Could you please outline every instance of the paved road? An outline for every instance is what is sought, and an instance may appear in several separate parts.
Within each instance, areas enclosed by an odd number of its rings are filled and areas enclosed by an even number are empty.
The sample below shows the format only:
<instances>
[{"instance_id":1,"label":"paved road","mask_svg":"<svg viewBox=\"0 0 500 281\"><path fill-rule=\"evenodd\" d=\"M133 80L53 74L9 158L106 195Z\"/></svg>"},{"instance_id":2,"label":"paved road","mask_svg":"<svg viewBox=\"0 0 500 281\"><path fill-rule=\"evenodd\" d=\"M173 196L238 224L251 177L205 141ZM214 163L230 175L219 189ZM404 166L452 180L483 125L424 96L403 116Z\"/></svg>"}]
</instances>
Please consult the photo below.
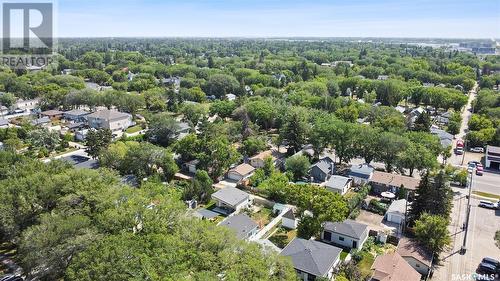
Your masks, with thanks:
<instances>
[{"instance_id":1,"label":"paved road","mask_svg":"<svg viewBox=\"0 0 500 281\"><path fill-rule=\"evenodd\" d=\"M467 251L465 255L460 255L459 251L463 244L464 232L461 228L466 219L467 200L464 196L468 193L467 189L454 188L454 204L452 212L452 221L449 227L450 232L452 236L452 244L449 250L445 251L441 256L442 262L436 269L431 280L445 281L452 280L473 280L471 274L475 273L476 269L482 258L488 256L496 258L500 258L500 249L495 245L494 236L496 231L500 229L500 210L491 210L477 207L479 200L473 198L471 201L471 208L469 229L467 241L466 245ZM479 184L473 183L473 191Z\"/></svg>"}]
</instances>

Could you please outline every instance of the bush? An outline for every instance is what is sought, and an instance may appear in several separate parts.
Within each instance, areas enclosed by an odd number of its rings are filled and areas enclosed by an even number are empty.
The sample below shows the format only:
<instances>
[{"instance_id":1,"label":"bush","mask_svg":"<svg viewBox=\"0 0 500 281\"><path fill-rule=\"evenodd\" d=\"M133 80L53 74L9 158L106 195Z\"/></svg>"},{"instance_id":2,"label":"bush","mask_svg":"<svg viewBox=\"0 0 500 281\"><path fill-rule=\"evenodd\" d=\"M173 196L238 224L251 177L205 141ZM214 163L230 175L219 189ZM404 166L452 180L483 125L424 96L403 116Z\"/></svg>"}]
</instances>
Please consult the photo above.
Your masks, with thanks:
<instances>
[{"instance_id":1,"label":"bush","mask_svg":"<svg viewBox=\"0 0 500 281\"><path fill-rule=\"evenodd\" d=\"M378 214L383 215L385 214L388 208L388 206L387 205L382 203L375 199L370 200L369 209L370 210Z\"/></svg>"}]
</instances>

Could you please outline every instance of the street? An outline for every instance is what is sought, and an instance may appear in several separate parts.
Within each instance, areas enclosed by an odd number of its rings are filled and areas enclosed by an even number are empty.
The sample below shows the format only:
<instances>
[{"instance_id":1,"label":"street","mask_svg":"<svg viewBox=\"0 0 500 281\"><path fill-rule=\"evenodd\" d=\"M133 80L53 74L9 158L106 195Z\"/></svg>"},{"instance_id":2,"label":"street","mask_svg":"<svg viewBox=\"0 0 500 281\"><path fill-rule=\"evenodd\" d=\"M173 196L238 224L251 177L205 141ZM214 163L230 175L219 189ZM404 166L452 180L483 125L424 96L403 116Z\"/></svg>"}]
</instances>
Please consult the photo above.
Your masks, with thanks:
<instances>
[{"instance_id":1,"label":"street","mask_svg":"<svg viewBox=\"0 0 500 281\"><path fill-rule=\"evenodd\" d=\"M452 221L449 227L450 232L452 236L452 244L448 250L441 254L441 262L436 268L432 280L446 281L451 280L473 280L471 274L475 273L476 269L482 258L487 256L500 259L500 249L495 245L494 236L496 231L500 229L500 210L493 210L477 207L478 199L471 199L471 208L469 229L466 247L467 251L464 256L459 253L462 245L465 232L461 229L466 219L467 200L465 196L468 192L468 189L453 188L454 193L454 204L452 212Z\"/></svg>"},{"instance_id":2,"label":"street","mask_svg":"<svg viewBox=\"0 0 500 281\"><path fill-rule=\"evenodd\" d=\"M496 259L500 259L500 249L495 245L494 236L496 231L500 230L500 210L491 210L478 207L479 199L473 195L471 198L471 207L469 225L466 243L466 252L463 256L459 252L463 245L465 233L462 228L466 221L468 188L463 188L453 187L454 197L451 217L452 221L449 228L452 238L452 243L447 251L441 254L441 262L436 268L432 280L446 281L451 280L474 280L473 275L476 271L478 265L483 257L491 257ZM473 174L472 181L472 191L479 191L494 194L500 194L500 174L485 170L482 176ZM475 98L477 89L477 85L470 93L469 99L466 107L462 113L462 122L460 131L453 143L453 148L455 148L457 139L464 139L468 128L468 123L473 111L471 106L472 102ZM448 163L458 167L466 167L469 161L480 161L484 154L467 152L463 155L458 155L454 154L448 159Z\"/></svg>"}]
</instances>

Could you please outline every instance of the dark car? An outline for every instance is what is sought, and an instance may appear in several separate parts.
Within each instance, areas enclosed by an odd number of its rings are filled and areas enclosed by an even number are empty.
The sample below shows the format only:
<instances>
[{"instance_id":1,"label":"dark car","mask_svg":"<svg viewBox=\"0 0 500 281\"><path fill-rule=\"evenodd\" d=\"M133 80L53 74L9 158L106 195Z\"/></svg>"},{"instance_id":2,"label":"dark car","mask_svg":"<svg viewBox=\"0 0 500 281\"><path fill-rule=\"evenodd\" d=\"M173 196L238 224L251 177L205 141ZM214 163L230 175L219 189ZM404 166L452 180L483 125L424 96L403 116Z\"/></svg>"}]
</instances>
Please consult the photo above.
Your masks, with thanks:
<instances>
[{"instance_id":1,"label":"dark car","mask_svg":"<svg viewBox=\"0 0 500 281\"><path fill-rule=\"evenodd\" d=\"M495 265L489 263L481 262L478 267L478 272L488 274L495 274L497 273L497 269Z\"/></svg>"},{"instance_id":2,"label":"dark car","mask_svg":"<svg viewBox=\"0 0 500 281\"><path fill-rule=\"evenodd\" d=\"M497 268L500 268L500 261L497 260L490 257L486 257L482 259L482 263L488 263L493 265Z\"/></svg>"}]
</instances>

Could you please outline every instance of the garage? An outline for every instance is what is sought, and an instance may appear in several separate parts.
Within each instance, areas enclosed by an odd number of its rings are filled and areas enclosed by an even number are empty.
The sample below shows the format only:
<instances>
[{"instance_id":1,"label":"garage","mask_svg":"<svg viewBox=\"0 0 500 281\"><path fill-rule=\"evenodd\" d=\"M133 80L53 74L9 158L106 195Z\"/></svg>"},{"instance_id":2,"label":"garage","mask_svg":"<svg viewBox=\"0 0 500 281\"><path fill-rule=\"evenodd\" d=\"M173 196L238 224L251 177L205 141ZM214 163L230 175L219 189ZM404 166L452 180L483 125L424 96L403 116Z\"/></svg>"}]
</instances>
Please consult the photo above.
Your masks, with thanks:
<instances>
[{"instance_id":1,"label":"garage","mask_svg":"<svg viewBox=\"0 0 500 281\"><path fill-rule=\"evenodd\" d=\"M498 170L500 169L500 147L492 146L487 146L485 160L485 166L487 169Z\"/></svg>"}]
</instances>

